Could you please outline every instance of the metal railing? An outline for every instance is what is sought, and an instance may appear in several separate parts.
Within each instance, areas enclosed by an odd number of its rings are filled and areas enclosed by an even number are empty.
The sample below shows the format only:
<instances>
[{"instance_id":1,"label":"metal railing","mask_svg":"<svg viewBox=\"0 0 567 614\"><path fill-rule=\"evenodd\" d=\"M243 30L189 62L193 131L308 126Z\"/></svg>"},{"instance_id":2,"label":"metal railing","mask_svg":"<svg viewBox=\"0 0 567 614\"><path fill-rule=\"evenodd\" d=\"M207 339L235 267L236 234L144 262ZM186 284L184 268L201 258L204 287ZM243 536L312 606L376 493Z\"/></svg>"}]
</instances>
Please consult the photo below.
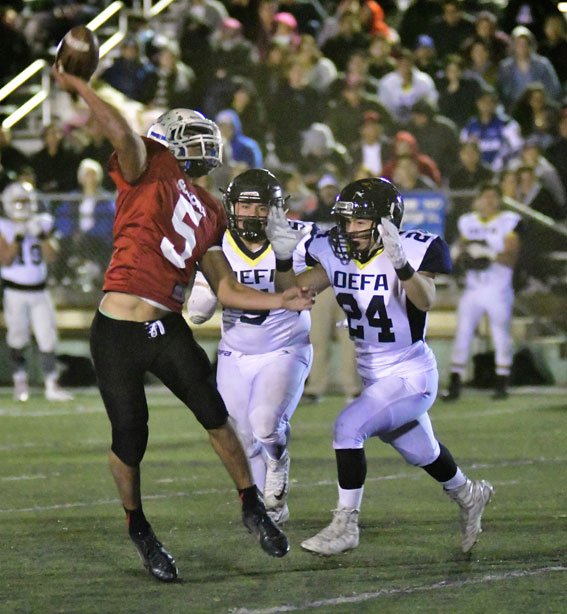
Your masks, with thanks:
<instances>
[{"instance_id":1,"label":"metal railing","mask_svg":"<svg viewBox=\"0 0 567 614\"><path fill-rule=\"evenodd\" d=\"M51 122L52 116L50 100L51 84L50 73L51 67L45 59L38 59L33 62L25 69L13 78L0 89L0 110L9 112L8 116L2 121L2 126L6 131L10 129L41 104L41 122L44 127ZM128 28L128 15L132 12L124 6L123 2L116 0L85 25L94 32L115 17L118 17L117 30L100 45L99 52L99 58L103 57L118 45L125 38ZM154 4L151 0L142 0L141 11L143 16L151 19L159 14L176 0L160 0ZM24 87L31 89L40 87L31 97L14 109L4 102L11 96L22 92ZM39 74L40 78L39 86L31 81Z\"/></svg>"}]
</instances>

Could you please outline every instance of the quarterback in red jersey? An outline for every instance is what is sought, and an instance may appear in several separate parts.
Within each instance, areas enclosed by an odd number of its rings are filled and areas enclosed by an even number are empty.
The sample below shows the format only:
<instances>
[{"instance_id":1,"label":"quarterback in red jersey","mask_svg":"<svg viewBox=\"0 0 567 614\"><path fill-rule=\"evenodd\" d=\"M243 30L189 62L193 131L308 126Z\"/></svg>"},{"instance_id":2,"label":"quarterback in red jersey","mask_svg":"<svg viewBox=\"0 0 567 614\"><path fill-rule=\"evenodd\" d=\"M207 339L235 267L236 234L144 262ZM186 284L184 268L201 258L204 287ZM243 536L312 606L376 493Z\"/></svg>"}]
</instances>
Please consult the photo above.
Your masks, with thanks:
<instances>
[{"instance_id":1,"label":"quarterback in red jersey","mask_svg":"<svg viewBox=\"0 0 567 614\"><path fill-rule=\"evenodd\" d=\"M114 149L109 168L118 189L112 258L105 278L104 295L91 327L91 350L101 395L112 426L112 444L108 462L127 516L129 534L149 572L161 581L174 581L178 574L176 563L157 538L143 512L140 484L140 466L148 440L148 410L143 381L147 371L157 376L192 411L208 433L212 445L237 486L242 503L243 522L269 555L282 557L290 548L286 537L268 516L255 486L245 452L228 419L228 413L215 384L210 362L181 315L185 289L192 279L196 261L223 305L241 309L286 309L296 311L310 308L313 302L311 291L295 288L280 294L259 292L238 283L220 247L226 223L222 207L207 191L190 183L190 179L208 174L222 163L222 142L219 127L195 110L175 109L164 114L149 128L147 139L137 135L118 111L100 98L83 79L67 74L59 63L54 66L52 75L60 87L81 97Z\"/></svg>"}]
</instances>

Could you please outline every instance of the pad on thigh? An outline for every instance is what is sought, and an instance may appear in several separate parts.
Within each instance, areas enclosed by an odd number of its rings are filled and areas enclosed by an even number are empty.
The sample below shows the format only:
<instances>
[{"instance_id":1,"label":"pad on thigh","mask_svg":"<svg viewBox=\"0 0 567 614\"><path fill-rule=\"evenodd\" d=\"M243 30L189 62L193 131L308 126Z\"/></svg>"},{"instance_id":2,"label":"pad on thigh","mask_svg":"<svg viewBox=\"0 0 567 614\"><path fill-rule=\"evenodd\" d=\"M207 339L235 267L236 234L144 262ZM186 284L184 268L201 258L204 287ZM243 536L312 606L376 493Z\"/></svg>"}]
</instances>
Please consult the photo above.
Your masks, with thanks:
<instances>
[{"instance_id":1,"label":"pad on thigh","mask_svg":"<svg viewBox=\"0 0 567 614\"><path fill-rule=\"evenodd\" d=\"M367 438L387 433L409 423L428 411L435 399L437 391L438 375L436 369L406 377L390 376L381 378L366 388L360 396L340 413L335 422L334 449L361 448Z\"/></svg>"},{"instance_id":2,"label":"pad on thigh","mask_svg":"<svg viewBox=\"0 0 567 614\"><path fill-rule=\"evenodd\" d=\"M430 464L436 460L440 453L440 447L438 442L435 437L429 416L426 412L407 425L411 427L389 442L404 458L409 464L422 467Z\"/></svg>"}]
</instances>

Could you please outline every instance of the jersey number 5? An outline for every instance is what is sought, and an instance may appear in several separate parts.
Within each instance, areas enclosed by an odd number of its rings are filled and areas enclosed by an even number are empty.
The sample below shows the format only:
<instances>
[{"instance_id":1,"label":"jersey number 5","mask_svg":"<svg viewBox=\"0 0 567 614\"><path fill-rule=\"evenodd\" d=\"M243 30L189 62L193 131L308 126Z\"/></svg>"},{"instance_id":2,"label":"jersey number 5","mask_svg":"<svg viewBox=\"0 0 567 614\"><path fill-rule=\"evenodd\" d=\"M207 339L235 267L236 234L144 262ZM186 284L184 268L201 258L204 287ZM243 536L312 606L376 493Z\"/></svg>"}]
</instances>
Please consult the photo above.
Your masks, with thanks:
<instances>
[{"instance_id":1,"label":"jersey number 5","mask_svg":"<svg viewBox=\"0 0 567 614\"><path fill-rule=\"evenodd\" d=\"M395 341L395 335L392 329L393 324L392 319L388 317L383 295L374 295L367 308L365 315L370 327L381 329L378 333L378 341L387 343ZM350 336L354 338L364 339L364 325L353 327L352 320L362 320L363 315L354 296L346 293L339 293L336 298L339 304L347 316Z\"/></svg>"},{"instance_id":2,"label":"jersey number 5","mask_svg":"<svg viewBox=\"0 0 567 614\"><path fill-rule=\"evenodd\" d=\"M181 194L175 207L172 219L172 223L175 231L185 239L185 245L184 250L180 253L176 251L174 245L167 237L163 237L160 246L162 252L169 262L181 269L185 268L186 262L191 256L196 243L194 228L188 224L184 220L186 214L197 228L203 216L197 211L197 207L193 205L191 201L193 199L201 206L197 198L192 193L189 200L185 195Z\"/></svg>"}]
</instances>

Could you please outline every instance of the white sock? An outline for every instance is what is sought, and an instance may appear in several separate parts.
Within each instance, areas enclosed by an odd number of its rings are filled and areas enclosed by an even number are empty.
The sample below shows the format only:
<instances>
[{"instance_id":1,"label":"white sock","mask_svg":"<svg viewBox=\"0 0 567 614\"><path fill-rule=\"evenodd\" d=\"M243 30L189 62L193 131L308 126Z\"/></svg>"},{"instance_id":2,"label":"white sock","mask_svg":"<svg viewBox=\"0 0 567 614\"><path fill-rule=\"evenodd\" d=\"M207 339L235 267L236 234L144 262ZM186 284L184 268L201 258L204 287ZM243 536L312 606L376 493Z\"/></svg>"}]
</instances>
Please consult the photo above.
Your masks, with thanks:
<instances>
[{"instance_id":1,"label":"white sock","mask_svg":"<svg viewBox=\"0 0 567 614\"><path fill-rule=\"evenodd\" d=\"M460 468L457 468L457 472L454 477L447 481L442 483L444 490L453 490L457 489L461 487L466 483L467 477L463 473Z\"/></svg>"},{"instance_id":2,"label":"white sock","mask_svg":"<svg viewBox=\"0 0 567 614\"><path fill-rule=\"evenodd\" d=\"M351 509L360 510L364 490L364 486L356 489L343 489L338 485L338 509Z\"/></svg>"}]
</instances>

